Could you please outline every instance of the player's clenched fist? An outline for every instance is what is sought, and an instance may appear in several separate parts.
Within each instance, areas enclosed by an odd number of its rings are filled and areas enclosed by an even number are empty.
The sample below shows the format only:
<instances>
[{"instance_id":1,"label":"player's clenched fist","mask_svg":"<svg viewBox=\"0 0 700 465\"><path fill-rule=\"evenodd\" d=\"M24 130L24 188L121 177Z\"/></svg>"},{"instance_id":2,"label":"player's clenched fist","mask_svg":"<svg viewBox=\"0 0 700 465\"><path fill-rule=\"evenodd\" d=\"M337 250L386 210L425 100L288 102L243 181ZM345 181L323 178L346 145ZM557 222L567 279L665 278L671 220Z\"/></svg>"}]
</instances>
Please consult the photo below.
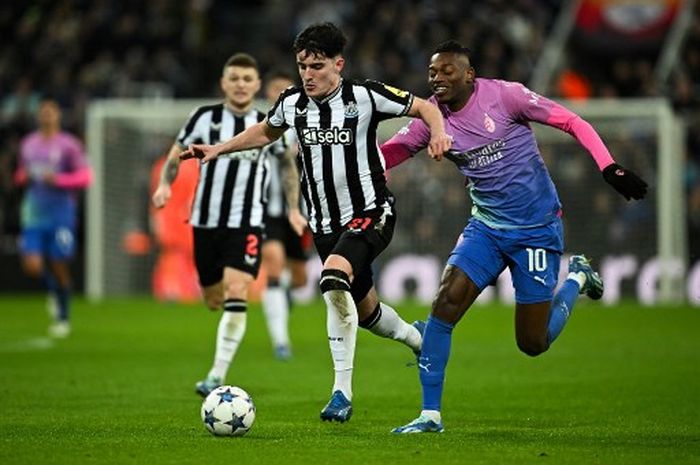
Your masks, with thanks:
<instances>
[{"instance_id":1,"label":"player's clenched fist","mask_svg":"<svg viewBox=\"0 0 700 465\"><path fill-rule=\"evenodd\" d=\"M451 147L452 143L452 137L444 132L440 132L442 133L434 134L431 138L428 147L428 153L430 157L437 161L441 161L444 153L448 151Z\"/></svg>"},{"instance_id":2,"label":"player's clenched fist","mask_svg":"<svg viewBox=\"0 0 700 465\"><path fill-rule=\"evenodd\" d=\"M161 208L167 203L171 196L172 191L169 185L160 184L154 193L152 197L152 202L156 208Z\"/></svg>"}]
</instances>

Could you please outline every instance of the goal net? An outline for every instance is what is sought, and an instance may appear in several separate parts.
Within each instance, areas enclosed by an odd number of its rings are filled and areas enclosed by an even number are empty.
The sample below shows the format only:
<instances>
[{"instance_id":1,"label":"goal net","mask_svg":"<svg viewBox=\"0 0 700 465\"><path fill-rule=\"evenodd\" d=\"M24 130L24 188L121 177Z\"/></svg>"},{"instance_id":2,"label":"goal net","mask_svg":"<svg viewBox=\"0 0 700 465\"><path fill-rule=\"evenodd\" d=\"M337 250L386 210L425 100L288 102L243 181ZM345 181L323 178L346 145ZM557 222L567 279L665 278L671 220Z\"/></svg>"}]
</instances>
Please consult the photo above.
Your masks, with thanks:
<instances>
[{"instance_id":1,"label":"goal net","mask_svg":"<svg viewBox=\"0 0 700 465\"><path fill-rule=\"evenodd\" d=\"M688 265L685 231L685 202L682 184L683 158L683 128L664 99L643 100L563 102L596 128L619 163L637 172L650 183L650 195L645 202L627 202L604 182L594 162L570 135L533 123L539 146L564 206L565 256L581 252L594 260L606 283L605 301L612 304L622 298L637 299L646 305L661 301L700 300L686 283ZM192 100L155 101L104 100L91 103L88 113L87 146L97 179L88 193L87 211L86 288L91 298L149 292L156 249L139 246L138 233L149 233L149 182L151 169L156 159L166 153L191 110L204 102ZM411 297L428 303L437 288L442 267L464 225L471 209L463 178L450 161L435 163L422 153L391 171L389 185L397 199L398 221L393 241L377 262L376 278L380 293L393 300ZM489 288L481 300L497 299L508 301L514 299L507 271L493 289ZM309 261L310 283L299 297L315 297L320 264L315 258ZM380 138L387 138L404 123L399 119L382 124ZM562 263L562 277L567 267Z\"/></svg>"}]
</instances>

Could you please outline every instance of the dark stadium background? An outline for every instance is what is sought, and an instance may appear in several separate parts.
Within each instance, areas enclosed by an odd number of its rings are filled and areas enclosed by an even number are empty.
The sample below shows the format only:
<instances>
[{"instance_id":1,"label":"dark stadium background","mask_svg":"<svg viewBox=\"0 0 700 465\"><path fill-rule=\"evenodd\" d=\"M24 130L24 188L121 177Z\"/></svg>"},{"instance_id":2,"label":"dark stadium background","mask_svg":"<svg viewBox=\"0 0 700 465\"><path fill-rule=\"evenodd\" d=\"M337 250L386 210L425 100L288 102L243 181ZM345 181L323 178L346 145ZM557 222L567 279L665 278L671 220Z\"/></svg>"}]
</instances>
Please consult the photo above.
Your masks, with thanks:
<instances>
[{"instance_id":1,"label":"dark stadium background","mask_svg":"<svg viewBox=\"0 0 700 465\"><path fill-rule=\"evenodd\" d=\"M530 83L547 39L561 14L568 14L569 2L538 0L445 1L425 0L381 1L285 1L157 0L149 1L57 1L4 2L0 9L0 131L0 258L2 265L1 290L36 289L38 285L17 274L18 192L11 183L20 138L33 128L33 114L40 96L52 95L64 106L64 127L84 137L86 106L91 99L120 97L167 98L205 98L218 96L217 82L221 63L234 51L248 51L259 59L263 72L276 67L295 71L289 44L302 27L314 21L330 20L340 25L349 36L346 76L378 79L427 96L425 69L430 50L442 40L453 37L472 47L477 75ZM685 181L690 263L696 262L700 254L700 40L700 19L695 5L688 26L681 31L680 46L668 72L659 80L658 67L685 2L673 0L625 2L633 6L613 15L600 9L606 2L582 1L572 32L567 35L564 58L543 92L551 97L572 98L667 97L687 126ZM79 289L83 282L83 260L79 254L74 264Z\"/></svg>"}]
</instances>

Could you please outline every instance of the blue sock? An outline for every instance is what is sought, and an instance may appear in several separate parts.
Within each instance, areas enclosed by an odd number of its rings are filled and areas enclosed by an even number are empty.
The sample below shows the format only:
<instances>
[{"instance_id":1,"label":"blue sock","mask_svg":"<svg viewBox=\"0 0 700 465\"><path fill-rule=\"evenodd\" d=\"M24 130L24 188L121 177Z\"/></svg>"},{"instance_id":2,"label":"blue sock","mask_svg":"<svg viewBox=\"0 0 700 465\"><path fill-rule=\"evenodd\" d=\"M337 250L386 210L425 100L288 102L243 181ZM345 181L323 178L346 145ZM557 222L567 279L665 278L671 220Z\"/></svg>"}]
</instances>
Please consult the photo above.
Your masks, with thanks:
<instances>
[{"instance_id":1,"label":"blue sock","mask_svg":"<svg viewBox=\"0 0 700 465\"><path fill-rule=\"evenodd\" d=\"M58 286L56 289L56 293L58 308L58 321L68 321L69 317L69 311L70 295L71 293L70 288L65 288Z\"/></svg>"},{"instance_id":2,"label":"blue sock","mask_svg":"<svg viewBox=\"0 0 700 465\"><path fill-rule=\"evenodd\" d=\"M579 295L580 288L578 283L572 279L567 279L553 299L551 305L548 325L547 338L548 344L552 344L562 331L574 307L574 305Z\"/></svg>"},{"instance_id":3,"label":"blue sock","mask_svg":"<svg viewBox=\"0 0 700 465\"><path fill-rule=\"evenodd\" d=\"M52 274L52 273L47 270L43 272L43 281L46 288L49 294L55 295L58 287L58 284Z\"/></svg>"},{"instance_id":4,"label":"blue sock","mask_svg":"<svg viewBox=\"0 0 700 465\"><path fill-rule=\"evenodd\" d=\"M423 338L421 353L419 360L419 373L423 395L423 410L440 410L444 381L445 369L449 356L451 344L451 336L454 325L446 323L436 317L429 316Z\"/></svg>"}]
</instances>

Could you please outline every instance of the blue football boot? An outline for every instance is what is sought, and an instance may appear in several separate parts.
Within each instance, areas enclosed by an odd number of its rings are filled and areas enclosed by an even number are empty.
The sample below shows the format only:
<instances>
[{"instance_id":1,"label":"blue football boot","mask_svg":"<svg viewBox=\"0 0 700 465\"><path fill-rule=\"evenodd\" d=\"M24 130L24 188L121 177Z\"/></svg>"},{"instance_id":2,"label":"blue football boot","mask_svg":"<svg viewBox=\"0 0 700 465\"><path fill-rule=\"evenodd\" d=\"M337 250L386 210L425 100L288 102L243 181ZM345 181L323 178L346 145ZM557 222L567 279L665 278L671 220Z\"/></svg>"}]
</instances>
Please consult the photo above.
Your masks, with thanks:
<instances>
[{"instance_id":1,"label":"blue football boot","mask_svg":"<svg viewBox=\"0 0 700 465\"><path fill-rule=\"evenodd\" d=\"M601 278L597 272L593 270L588 259L583 255L575 255L570 258L569 265L569 272L577 273L581 272L585 275L586 281L580 290L580 294L586 294L590 299L597 300L602 297L604 290L604 284Z\"/></svg>"},{"instance_id":2,"label":"blue football boot","mask_svg":"<svg viewBox=\"0 0 700 465\"><path fill-rule=\"evenodd\" d=\"M222 385L222 379L215 377L208 377L204 380L200 381L196 383L195 390L196 393L203 397L207 397L210 392Z\"/></svg>"},{"instance_id":3,"label":"blue football boot","mask_svg":"<svg viewBox=\"0 0 700 465\"><path fill-rule=\"evenodd\" d=\"M343 423L349 420L352 415L352 404L340 390L333 391L333 393L329 401L320 413L320 418L324 421L335 421Z\"/></svg>"},{"instance_id":4,"label":"blue football boot","mask_svg":"<svg viewBox=\"0 0 700 465\"><path fill-rule=\"evenodd\" d=\"M417 418L406 425L395 428L390 432L397 434L427 433L431 432L434 433L441 433L445 430L441 421L437 423L425 416L422 415Z\"/></svg>"}]
</instances>

